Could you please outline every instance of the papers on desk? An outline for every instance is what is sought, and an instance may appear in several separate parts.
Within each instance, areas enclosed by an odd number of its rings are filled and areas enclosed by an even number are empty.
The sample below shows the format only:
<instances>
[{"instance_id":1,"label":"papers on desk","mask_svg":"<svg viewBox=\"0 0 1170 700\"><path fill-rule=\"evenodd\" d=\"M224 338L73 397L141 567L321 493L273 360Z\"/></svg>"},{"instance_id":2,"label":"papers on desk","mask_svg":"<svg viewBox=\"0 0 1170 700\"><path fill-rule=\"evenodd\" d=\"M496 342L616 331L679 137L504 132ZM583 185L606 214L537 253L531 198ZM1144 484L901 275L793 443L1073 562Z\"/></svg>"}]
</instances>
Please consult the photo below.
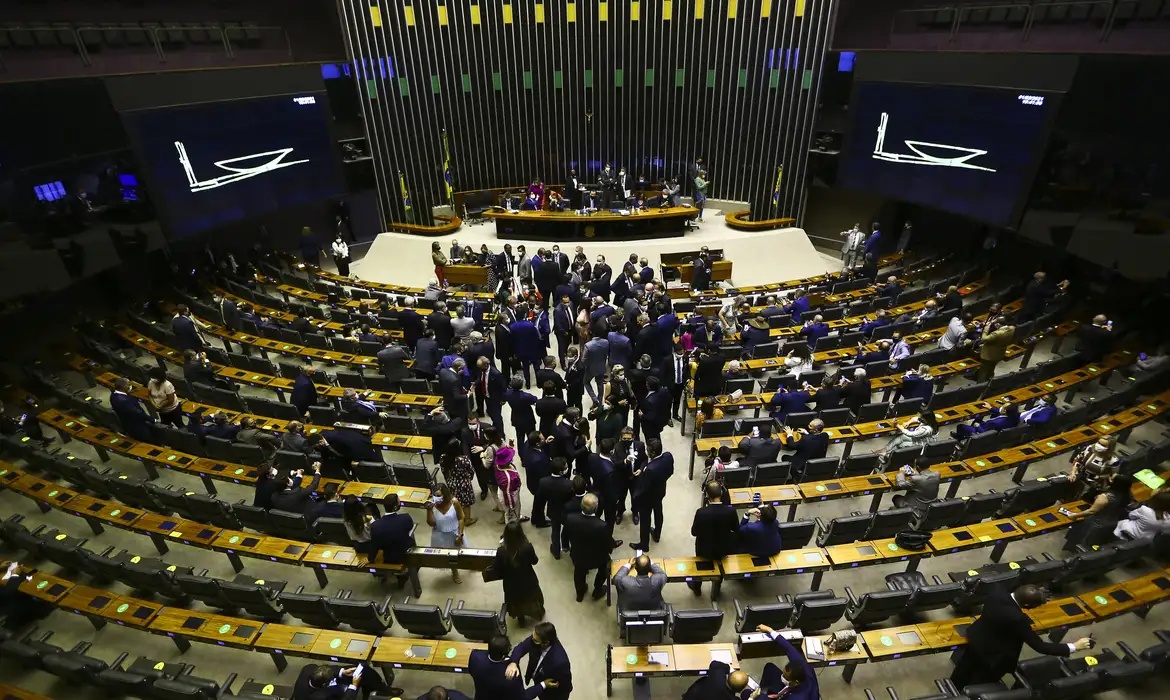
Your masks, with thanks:
<instances>
[{"instance_id":1,"label":"papers on desk","mask_svg":"<svg viewBox=\"0 0 1170 700\"><path fill-rule=\"evenodd\" d=\"M666 652L652 652L648 654L648 664L653 665L660 665L664 666L669 665L669 654Z\"/></svg>"},{"instance_id":2,"label":"papers on desk","mask_svg":"<svg viewBox=\"0 0 1170 700\"><path fill-rule=\"evenodd\" d=\"M731 665L733 662L733 656L731 650L720 649L715 650L710 650L710 656L712 661L719 661Z\"/></svg>"},{"instance_id":3,"label":"papers on desk","mask_svg":"<svg viewBox=\"0 0 1170 700\"><path fill-rule=\"evenodd\" d=\"M806 658L810 661L823 661L826 657L826 651L822 642L819 638L811 637L804 637L804 651Z\"/></svg>"}]
</instances>

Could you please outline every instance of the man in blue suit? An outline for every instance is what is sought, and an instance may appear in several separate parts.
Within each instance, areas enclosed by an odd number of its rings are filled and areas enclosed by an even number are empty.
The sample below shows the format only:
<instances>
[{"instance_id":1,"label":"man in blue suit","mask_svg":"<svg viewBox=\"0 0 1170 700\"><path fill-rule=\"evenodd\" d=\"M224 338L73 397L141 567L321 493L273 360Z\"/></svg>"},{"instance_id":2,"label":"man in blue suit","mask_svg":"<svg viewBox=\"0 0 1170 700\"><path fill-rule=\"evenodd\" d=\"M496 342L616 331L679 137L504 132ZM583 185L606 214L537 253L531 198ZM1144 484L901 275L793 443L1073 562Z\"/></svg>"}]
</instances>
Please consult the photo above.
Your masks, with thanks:
<instances>
[{"instance_id":1,"label":"man in blue suit","mask_svg":"<svg viewBox=\"0 0 1170 700\"><path fill-rule=\"evenodd\" d=\"M809 310L811 301L804 290L801 289L796 291L794 300L788 305L784 307L784 311L792 316L794 322L801 322L801 315Z\"/></svg>"},{"instance_id":2,"label":"man in blue suit","mask_svg":"<svg viewBox=\"0 0 1170 700\"><path fill-rule=\"evenodd\" d=\"M474 682L474 700L523 700L526 696L523 682L518 673L511 678L507 677L511 644L506 636L498 635L490 639L487 650L478 649L471 652L468 664L468 672Z\"/></svg>"},{"instance_id":3,"label":"man in blue suit","mask_svg":"<svg viewBox=\"0 0 1170 700\"><path fill-rule=\"evenodd\" d=\"M1046 423L1053 419L1059 412L1056 403L1056 398L1052 395L1046 395L1038 399L1033 406L1020 412L1020 421L1025 424L1031 426L1041 425Z\"/></svg>"},{"instance_id":4,"label":"man in blue suit","mask_svg":"<svg viewBox=\"0 0 1170 700\"><path fill-rule=\"evenodd\" d=\"M297 408L300 415L306 415L310 406L318 404L318 392L312 379L317 370L310 365L304 365L295 379L289 399L290 404Z\"/></svg>"},{"instance_id":5,"label":"man in blue suit","mask_svg":"<svg viewBox=\"0 0 1170 700\"><path fill-rule=\"evenodd\" d=\"M815 348L818 339L829 336L830 328L828 324L823 321L823 317L818 314L810 321L805 323L804 327L800 330L800 335L804 336L810 348Z\"/></svg>"},{"instance_id":6,"label":"man in blue suit","mask_svg":"<svg viewBox=\"0 0 1170 700\"><path fill-rule=\"evenodd\" d=\"M543 341L535 324L527 319L529 312L528 305L521 305L517 307L517 320L509 325L509 330L514 353L520 369L524 375L526 388L531 388L531 374L536 371L545 355L545 349Z\"/></svg>"},{"instance_id":7,"label":"man in blue suit","mask_svg":"<svg viewBox=\"0 0 1170 700\"><path fill-rule=\"evenodd\" d=\"M412 517L406 513L400 513L400 502L397 493L390 493L384 501L385 514L370 525L370 561L376 561L380 552L382 556L381 561L387 563L405 563L407 551L416 544L413 535L414 523Z\"/></svg>"},{"instance_id":8,"label":"man in blue suit","mask_svg":"<svg viewBox=\"0 0 1170 700\"><path fill-rule=\"evenodd\" d=\"M767 635L780 647L781 651L787 658L788 662L783 670L771 662L766 664L760 679L761 697L782 697L786 700L820 700L821 696L816 673L807 660L803 652L782 636L766 625L758 625L756 631Z\"/></svg>"},{"instance_id":9,"label":"man in blue suit","mask_svg":"<svg viewBox=\"0 0 1170 700\"><path fill-rule=\"evenodd\" d=\"M671 422L670 411L672 400L670 392L661 385L661 380L656 376L650 376L645 379L647 394L641 402L640 415L640 426L645 440L659 439L665 427Z\"/></svg>"},{"instance_id":10,"label":"man in blue suit","mask_svg":"<svg viewBox=\"0 0 1170 700\"><path fill-rule=\"evenodd\" d=\"M810 385L805 381L800 389L790 390L782 384L769 403L770 413L773 418L783 423L787 416L793 413L804 412L808 411L808 402L810 398Z\"/></svg>"},{"instance_id":11,"label":"man in blue suit","mask_svg":"<svg viewBox=\"0 0 1170 700\"><path fill-rule=\"evenodd\" d=\"M674 472L674 458L670 452L664 452L660 439L647 439L646 444L648 462L635 476L631 491L633 512L638 515L639 541L630 544L631 549L649 551L651 537L655 543L659 541L663 524L663 502L667 492L667 482Z\"/></svg>"},{"instance_id":12,"label":"man in blue suit","mask_svg":"<svg viewBox=\"0 0 1170 700\"><path fill-rule=\"evenodd\" d=\"M867 260L876 262L881 241L881 232L878 224L874 223L872 231L865 241L863 251Z\"/></svg>"},{"instance_id":13,"label":"man in blue suit","mask_svg":"<svg viewBox=\"0 0 1170 700\"><path fill-rule=\"evenodd\" d=\"M175 337L176 346L181 350L192 350L198 352L202 350L204 345L195 321L192 317L189 308L184 304L178 304L175 309L176 313L172 320L171 329Z\"/></svg>"},{"instance_id":14,"label":"man in blue suit","mask_svg":"<svg viewBox=\"0 0 1170 700\"><path fill-rule=\"evenodd\" d=\"M865 321L858 327L858 331L862 333L864 338L868 338L877 329L889 325L891 321L888 316L888 311L881 309L876 312L874 319Z\"/></svg>"},{"instance_id":15,"label":"man in blue suit","mask_svg":"<svg viewBox=\"0 0 1170 700\"><path fill-rule=\"evenodd\" d=\"M620 329L614 329L609 332L606 338L608 342L608 361L611 368L615 366L620 365L625 368L631 367L632 363L631 353L632 347L630 340Z\"/></svg>"},{"instance_id":16,"label":"man in blue suit","mask_svg":"<svg viewBox=\"0 0 1170 700\"><path fill-rule=\"evenodd\" d=\"M715 318L709 317L704 319L703 325L697 327L693 334L693 339L696 347L701 347L714 344L717 345L721 343L723 339L723 330L718 324Z\"/></svg>"},{"instance_id":17,"label":"man in blue suit","mask_svg":"<svg viewBox=\"0 0 1170 700\"><path fill-rule=\"evenodd\" d=\"M526 697L530 699L539 698L543 700L568 700L572 689L571 663L567 653L558 639L555 626L549 622L539 622L534 628L532 634L513 649L505 677L512 679L520 676L519 662L527 655L528 661L524 676L525 681L535 684L526 691Z\"/></svg>"},{"instance_id":18,"label":"man in blue suit","mask_svg":"<svg viewBox=\"0 0 1170 700\"><path fill-rule=\"evenodd\" d=\"M151 425L154 421L142 406L142 402L135 397L129 395L130 383L127 379L121 377L115 380L114 389L110 397L110 405L118 419L124 433L137 440L150 443L154 437Z\"/></svg>"},{"instance_id":19,"label":"man in blue suit","mask_svg":"<svg viewBox=\"0 0 1170 700\"><path fill-rule=\"evenodd\" d=\"M576 314L573 308L572 300L569 294L561 294L559 302L553 310L552 322L554 335L557 339L559 359L563 368L565 364L566 352L573 344L574 335L576 326Z\"/></svg>"},{"instance_id":20,"label":"man in blue suit","mask_svg":"<svg viewBox=\"0 0 1170 700\"><path fill-rule=\"evenodd\" d=\"M1020 414L1016 405L1008 404L1001 405L997 408L986 402L981 402L978 406L987 412L978 416L968 425L958 425L952 433L952 437L958 440L963 440L982 433L991 432L996 432L1016 427L1020 422Z\"/></svg>"},{"instance_id":21,"label":"man in blue suit","mask_svg":"<svg viewBox=\"0 0 1170 700\"><path fill-rule=\"evenodd\" d=\"M885 362L889 360L892 341L887 339L883 339L878 342L877 349L869 352L864 352L864 346L859 345L854 362L855 366L863 367L870 362Z\"/></svg>"}]
</instances>

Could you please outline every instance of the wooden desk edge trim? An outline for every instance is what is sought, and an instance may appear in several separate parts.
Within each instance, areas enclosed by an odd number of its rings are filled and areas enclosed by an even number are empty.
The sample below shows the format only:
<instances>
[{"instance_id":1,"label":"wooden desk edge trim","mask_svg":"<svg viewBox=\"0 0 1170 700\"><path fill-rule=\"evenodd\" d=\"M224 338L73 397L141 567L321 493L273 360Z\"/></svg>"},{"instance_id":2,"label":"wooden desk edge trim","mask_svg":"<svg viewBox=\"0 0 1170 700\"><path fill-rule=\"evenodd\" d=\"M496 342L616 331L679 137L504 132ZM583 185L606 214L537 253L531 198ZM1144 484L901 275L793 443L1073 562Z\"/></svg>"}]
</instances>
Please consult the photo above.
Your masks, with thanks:
<instances>
[{"instance_id":1,"label":"wooden desk edge trim","mask_svg":"<svg viewBox=\"0 0 1170 700\"><path fill-rule=\"evenodd\" d=\"M751 210L739 210L725 213L725 219L728 226L734 229L749 231L759 231L792 226L796 223L796 219L791 217L783 217L757 221L753 221L745 218L751 214Z\"/></svg>"},{"instance_id":2,"label":"wooden desk edge trim","mask_svg":"<svg viewBox=\"0 0 1170 700\"><path fill-rule=\"evenodd\" d=\"M453 233L461 228L463 222L460 217L451 215L434 215L435 219L444 223L433 225L421 225L402 222L391 222L386 229L390 232L397 232L417 234L432 236L441 236Z\"/></svg>"}]
</instances>

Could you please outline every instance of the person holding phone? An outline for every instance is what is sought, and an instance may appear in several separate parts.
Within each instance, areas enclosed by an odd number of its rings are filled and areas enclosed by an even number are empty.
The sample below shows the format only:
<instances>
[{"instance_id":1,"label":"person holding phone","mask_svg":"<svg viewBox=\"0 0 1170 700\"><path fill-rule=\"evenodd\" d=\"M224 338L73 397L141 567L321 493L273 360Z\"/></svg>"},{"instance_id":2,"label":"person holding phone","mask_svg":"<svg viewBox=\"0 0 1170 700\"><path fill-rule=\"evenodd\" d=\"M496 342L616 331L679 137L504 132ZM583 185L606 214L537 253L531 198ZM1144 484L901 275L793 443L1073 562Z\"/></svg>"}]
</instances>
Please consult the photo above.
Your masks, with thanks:
<instances>
[{"instance_id":1,"label":"person holding phone","mask_svg":"<svg viewBox=\"0 0 1170 700\"><path fill-rule=\"evenodd\" d=\"M765 634L776 643L789 661L783 669L770 662L765 665L757 691L752 693L752 697L780 698L787 700L821 700L816 673L809 663L802 650L767 625L758 625L755 631Z\"/></svg>"},{"instance_id":2,"label":"person holding phone","mask_svg":"<svg viewBox=\"0 0 1170 700\"><path fill-rule=\"evenodd\" d=\"M464 546L464 532L466 521L463 507L455 497L451 488L446 483L439 483L433 490L431 499L425 503L427 524L432 527L430 547L456 549ZM452 579L457 584L462 582L458 569L451 569Z\"/></svg>"},{"instance_id":3,"label":"person holding phone","mask_svg":"<svg viewBox=\"0 0 1170 700\"><path fill-rule=\"evenodd\" d=\"M401 688L391 687L394 679L393 671L388 671L385 681L376 670L363 664L348 668L340 666L317 664L308 664L303 667L294 684L292 696L293 700L352 700L360 693L363 698L375 693L392 697L400 697L404 692Z\"/></svg>"},{"instance_id":4,"label":"person holding phone","mask_svg":"<svg viewBox=\"0 0 1170 700\"><path fill-rule=\"evenodd\" d=\"M770 504L750 509L742 518L738 530L740 543L744 552L754 557L770 557L779 553L783 547L776 509Z\"/></svg>"},{"instance_id":5,"label":"person holding phone","mask_svg":"<svg viewBox=\"0 0 1170 700\"><path fill-rule=\"evenodd\" d=\"M925 513L929 505L938 499L940 484L940 475L930 470L931 462L929 457L919 456L913 466L903 466L898 472L893 489L907 491L905 495L894 495L893 500L895 507L900 508L908 507L912 509L916 517L921 518Z\"/></svg>"},{"instance_id":6,"label":"person holding phone","mask_svg":"<svg viewBox=\"0 0 1170 700\"><path fill-rule=\"evenodd\" d=\"M32 623L45 617L54 610L54 605L18 590L22 582L32 579L35 569L23 569L19 562L11 561L5 565L5 569L0 582L0 616L4 617L3 626L7 629L15 631L20 630Z\"/></svg>"}]
</instances>

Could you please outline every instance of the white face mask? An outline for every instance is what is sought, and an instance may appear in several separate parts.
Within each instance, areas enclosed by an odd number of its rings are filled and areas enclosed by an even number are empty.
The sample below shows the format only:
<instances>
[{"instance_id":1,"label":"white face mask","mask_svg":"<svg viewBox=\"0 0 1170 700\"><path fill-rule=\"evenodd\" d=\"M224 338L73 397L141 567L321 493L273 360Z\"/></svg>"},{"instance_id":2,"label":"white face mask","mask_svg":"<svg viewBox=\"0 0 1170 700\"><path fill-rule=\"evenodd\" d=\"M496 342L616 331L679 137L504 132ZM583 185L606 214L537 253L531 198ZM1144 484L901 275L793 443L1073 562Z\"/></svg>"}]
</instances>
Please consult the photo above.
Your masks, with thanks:
<instances>
[{"instance_id":1,"label":"white face mask","mask_svg":"<svg viewBox=\"0 0 1170 700\"><path fill-rule=\"evenodd\" d=\"M1107 451L1108 447L1104 445L1098 444L1094 444L1094 451L1098 453L1102 453Z\"/></svg>"},{"instance_id":2,"label":"white face mask","mask_svg":"<svg viewBox=\"0 0 1170 700\"><path fill-rule=\"evenodd\" d=\"M603 264L604 261L600 258L596 260L597 265L598 264Z\"/></svg>"}]
</instances>

